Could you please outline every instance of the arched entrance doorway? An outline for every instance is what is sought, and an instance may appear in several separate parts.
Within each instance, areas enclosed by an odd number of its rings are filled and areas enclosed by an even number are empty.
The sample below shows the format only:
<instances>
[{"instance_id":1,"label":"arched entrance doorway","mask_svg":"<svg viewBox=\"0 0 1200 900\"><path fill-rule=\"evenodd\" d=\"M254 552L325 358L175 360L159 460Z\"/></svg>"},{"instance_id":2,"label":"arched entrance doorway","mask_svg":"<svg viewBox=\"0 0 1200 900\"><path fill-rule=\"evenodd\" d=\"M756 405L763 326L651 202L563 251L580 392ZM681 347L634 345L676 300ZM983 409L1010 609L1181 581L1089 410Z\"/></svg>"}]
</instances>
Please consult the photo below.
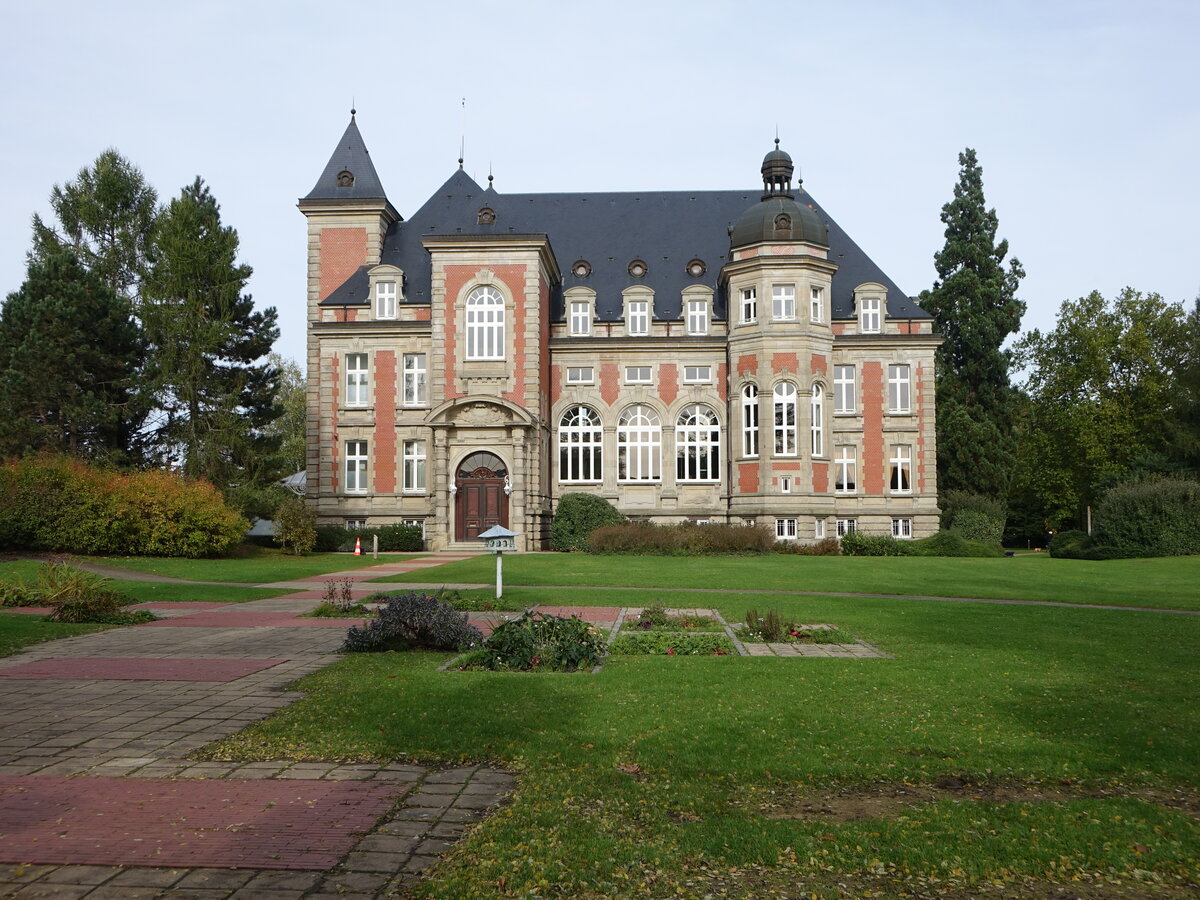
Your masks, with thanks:
<instances>
[{"instance_id":1,"label":"arched entrance doorway","mask_svg":"<svg viewBox=\"0 0 1200 900\"><path fill-rule=\"evenodd\" d=\"M497 524L509 527L508 497L504 489L509 477L507 467L499 457L489 452L482 451L471 454L458 465L455 475L456 496L455 507L455 540L460 541L476 540L480 533Z\"/></svg>"}]
</instances>

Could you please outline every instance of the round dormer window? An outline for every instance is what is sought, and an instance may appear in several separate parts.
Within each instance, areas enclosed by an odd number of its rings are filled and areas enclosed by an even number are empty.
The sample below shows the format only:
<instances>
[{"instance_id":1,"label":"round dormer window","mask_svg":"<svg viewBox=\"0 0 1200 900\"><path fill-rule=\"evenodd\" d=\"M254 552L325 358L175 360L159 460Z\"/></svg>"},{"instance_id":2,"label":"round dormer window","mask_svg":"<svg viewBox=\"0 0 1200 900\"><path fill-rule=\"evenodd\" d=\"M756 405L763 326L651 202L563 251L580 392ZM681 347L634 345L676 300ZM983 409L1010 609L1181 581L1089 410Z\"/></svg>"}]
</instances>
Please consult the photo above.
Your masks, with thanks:
<instances>
[{"instance_id":1,"label":"round dormer window","mask_svg":"<svg viewBox=\"0 0 1200 900\"><path fill-rule=\"evenodd\" d=\"M642 259L635 259L629 264L628 269L629 274L636 278L642 278L647 274L648 268L647 264Z\"/></svg>"},{"instance_id":2,"label":"round dormer window","mask_svg":"<svg viewBox=\"0 0 1200 900\"><path fill-rule=\"evenodd\" d=\"M342 170L337 176L337 187L351 187L354 183L354 174L348 170Z\"/></svg>"},{"instance_id":3,"label":"round dormer window","mask_svg":"<svg viewBox=\"0 0 1200 900\"><path fill-rule=\"evenodd\" d=\"M590 263L585 260L577 260L572 267L572 271L575 277L582 279L588 277L592 271Z\"/></svg>"},{"instance_id":4,"label":"round dormer window","mask_svg":"<svg viewBox=\"0 0 1200 900\"><path fill-rule=\"evenodd\" d=\"M704 275L706 271L706 264L701 260L697 258L691 260L687 266L687 272L691 277L698 278Z\"/></svg>"}]
</instances>

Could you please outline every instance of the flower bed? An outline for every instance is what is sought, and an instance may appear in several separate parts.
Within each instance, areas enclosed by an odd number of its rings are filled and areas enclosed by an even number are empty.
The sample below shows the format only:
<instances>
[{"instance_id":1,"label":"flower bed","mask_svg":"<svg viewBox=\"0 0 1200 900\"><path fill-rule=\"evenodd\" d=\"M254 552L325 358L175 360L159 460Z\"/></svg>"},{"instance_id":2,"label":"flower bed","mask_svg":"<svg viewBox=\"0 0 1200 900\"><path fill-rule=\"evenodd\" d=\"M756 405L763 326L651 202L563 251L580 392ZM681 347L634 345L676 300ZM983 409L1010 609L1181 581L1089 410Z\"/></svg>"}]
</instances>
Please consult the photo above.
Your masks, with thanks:
<instances>
[{"instance_id":1,"label":"flower bed","mask_svg":"<svg viewBox=\"0 0 1200 900\"><path fill-rule=\"evenodd\" d=\"M689 633L648 632L644 633L625 633L617 636L610 645L609 654L616 655L720 656L729 655L734 652L733 644L726 635L710 633Z\"/></svg>"}]
</instances>

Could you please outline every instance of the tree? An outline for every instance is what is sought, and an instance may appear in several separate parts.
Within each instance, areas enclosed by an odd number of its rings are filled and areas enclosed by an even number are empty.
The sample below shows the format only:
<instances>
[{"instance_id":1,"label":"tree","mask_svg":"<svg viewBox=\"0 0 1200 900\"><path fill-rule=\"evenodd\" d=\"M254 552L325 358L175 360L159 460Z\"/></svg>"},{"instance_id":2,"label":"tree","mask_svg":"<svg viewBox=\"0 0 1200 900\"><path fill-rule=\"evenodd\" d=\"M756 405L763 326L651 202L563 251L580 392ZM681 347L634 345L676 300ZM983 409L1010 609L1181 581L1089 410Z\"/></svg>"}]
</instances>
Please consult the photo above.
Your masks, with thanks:
<instances>
[{"instance_id":1,"label":"tree","mask_svg":"<svg viewBox=\"0 0 1200 900\"><path fill-rule=\"evenodd\" d=\"M1171 424L1170 455L1181 467L1196 476L1200 476L1200 297L1197 297L1186 319L1184 330L1184 345L1176 380L1175 415Z\"/></svg>"},{"instance_id":2,"label":"tree","mask_svg":"<svg viewBox=\"0 0 1200 900\"><path fill-rule=\"evenodd\" d=\"M278 336L275 308L255 311L251 296L243 292L253 269L237 260L239 241L235 229L221 225L220 207L200 177L173 199L156 223L148 250L149 267L142 288L142 312L153 355L152 382L162 417L158 424L158 438L187 476L208 478L239 506L235 494L270 482L270 463L279 441L265 430L282 413L276 403L279 372L269 361L262 361Z\"/></svg>"},{"instance_id":3,"label":"tree","mask_svg":"<svg viewBox=\"0 0 1200 900\"><path fill-rule=\"evenodd\" d=\"M274 475L278 478L286 477L304 469L306 465L307 415L307 381L298 363L273 352L268 358L270 363L279 373L277 400L283 413L266 429L268 433L278 438L279 444Z\"/></svg>"},{"instance_id":4,"label":"tree","mask_svg":"<svg viewBox=\"0 0 1200 900\"><path fill-rule=\"evenodd\" d=\"M71 250L57 250L41 262L30 261L26 280L19 290L9 295L0 313L0 456L20 455L28 451L49 449L97 459L122 460L129 449L131 430L140 424L135 399L138 373L146 347L127 300L112 290L99 275L84 268Z\"/></svg>"},{"instance_id":5,"label":"tree","mask_svg":"<svg viewBox=\"0 0 1200 900\"><path fill-rule=\"evenodd\" d=\"M29 255L32 262L44 262L52 255L65 248L72 249L84 268L94 273L117 294L136 302L138 286L144 273L146 252L154 223L159 211L156 192L145 180L140 170L112 148L101 153L92 167L81 169L75 181L53 188L49 202L59 223L57 228L47 224L36 213L33 217L33 245Z\"/></svg>"},{"instance_id":6,"label":"tree","mask_svg":"<svg viewBox=\"0 0 1200 900\"><path fill-rule=\"evenodd\" d=\"M1006 239L996 243L998 220L994 209L986 209L980 165L972 148L959 154L960 171L953 198L942 210L946 244L934 257L938 281L920 296L921 306L931 314L945 339L936 356L938 469L939 489L968 491L1003 500L1007 495L1014 451L1011 433L1013 397L1009 377L1010 355L1002 348L1006 339L1018 331L1026 305L1015 296L1024 271L1016 258L1003 265L1009 247Z\"/></svg>"},{"instance_id":7,"label":"tree","mask_svg":"<svg viewBox=\"0 0 1200 900\"><path fill-rule=\"evenodd\" d=\"M1170 470L1166 454L1176 418L1180 371L1187 356L1188 323L1181 305L1127 288L1111 303L1098 292L1061 306L1053 332L1031 331L1013 349L1027 376L1025 386L1028 402L1018 428L1021 440L1017 481L1026 498L1043 510L1047 528L1056 530L1067 524L1084 524L1086 507L1093 506L1105 489L1133 475Z\"/></svg>"}]
</instances>

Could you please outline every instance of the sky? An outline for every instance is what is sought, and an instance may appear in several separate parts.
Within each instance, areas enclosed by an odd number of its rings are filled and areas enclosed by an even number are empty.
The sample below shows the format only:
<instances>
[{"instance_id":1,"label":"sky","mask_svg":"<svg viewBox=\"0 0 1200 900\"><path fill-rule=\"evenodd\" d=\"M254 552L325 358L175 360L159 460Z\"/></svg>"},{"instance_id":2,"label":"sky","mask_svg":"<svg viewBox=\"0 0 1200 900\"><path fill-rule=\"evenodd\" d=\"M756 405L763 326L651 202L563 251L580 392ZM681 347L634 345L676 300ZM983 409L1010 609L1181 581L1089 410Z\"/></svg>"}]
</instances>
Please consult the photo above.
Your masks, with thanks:
<instances>
[{"instance_id":1,"label":"sky","mask_svg":"<svg viewBox=\"0 0 1200 900\"><path fill-rule=\"evenodd\" d=\"M454 172L462 141L468 173L484 184L490 169L500 192L758 189L760 161L778 133L813 197L904 290L914 296L935 281L934 254L944 243L941 206L951 199L963 148L977 150L989 206L1027 275L1018 294L1029 305L1023 328L1051 328L1061 304L1097 289L1110 298L1126 286L1190 304L1200 291L1200 162L1200 5L1193 0L989 2L952 0L785 2L454 2L160 2L68 0L53 4L6 4L0 16L1 121L0 296L16 290L24 279L32 213L50 216L49 193L112 146L139 167L165 202L200 174L221 204L224 223L237 229L255 303L279 309L279 353L304 360L307 228L295 202L312 188L356 107L359 126L392 204L408 217Z\"/></svg>"}]
</instances>

